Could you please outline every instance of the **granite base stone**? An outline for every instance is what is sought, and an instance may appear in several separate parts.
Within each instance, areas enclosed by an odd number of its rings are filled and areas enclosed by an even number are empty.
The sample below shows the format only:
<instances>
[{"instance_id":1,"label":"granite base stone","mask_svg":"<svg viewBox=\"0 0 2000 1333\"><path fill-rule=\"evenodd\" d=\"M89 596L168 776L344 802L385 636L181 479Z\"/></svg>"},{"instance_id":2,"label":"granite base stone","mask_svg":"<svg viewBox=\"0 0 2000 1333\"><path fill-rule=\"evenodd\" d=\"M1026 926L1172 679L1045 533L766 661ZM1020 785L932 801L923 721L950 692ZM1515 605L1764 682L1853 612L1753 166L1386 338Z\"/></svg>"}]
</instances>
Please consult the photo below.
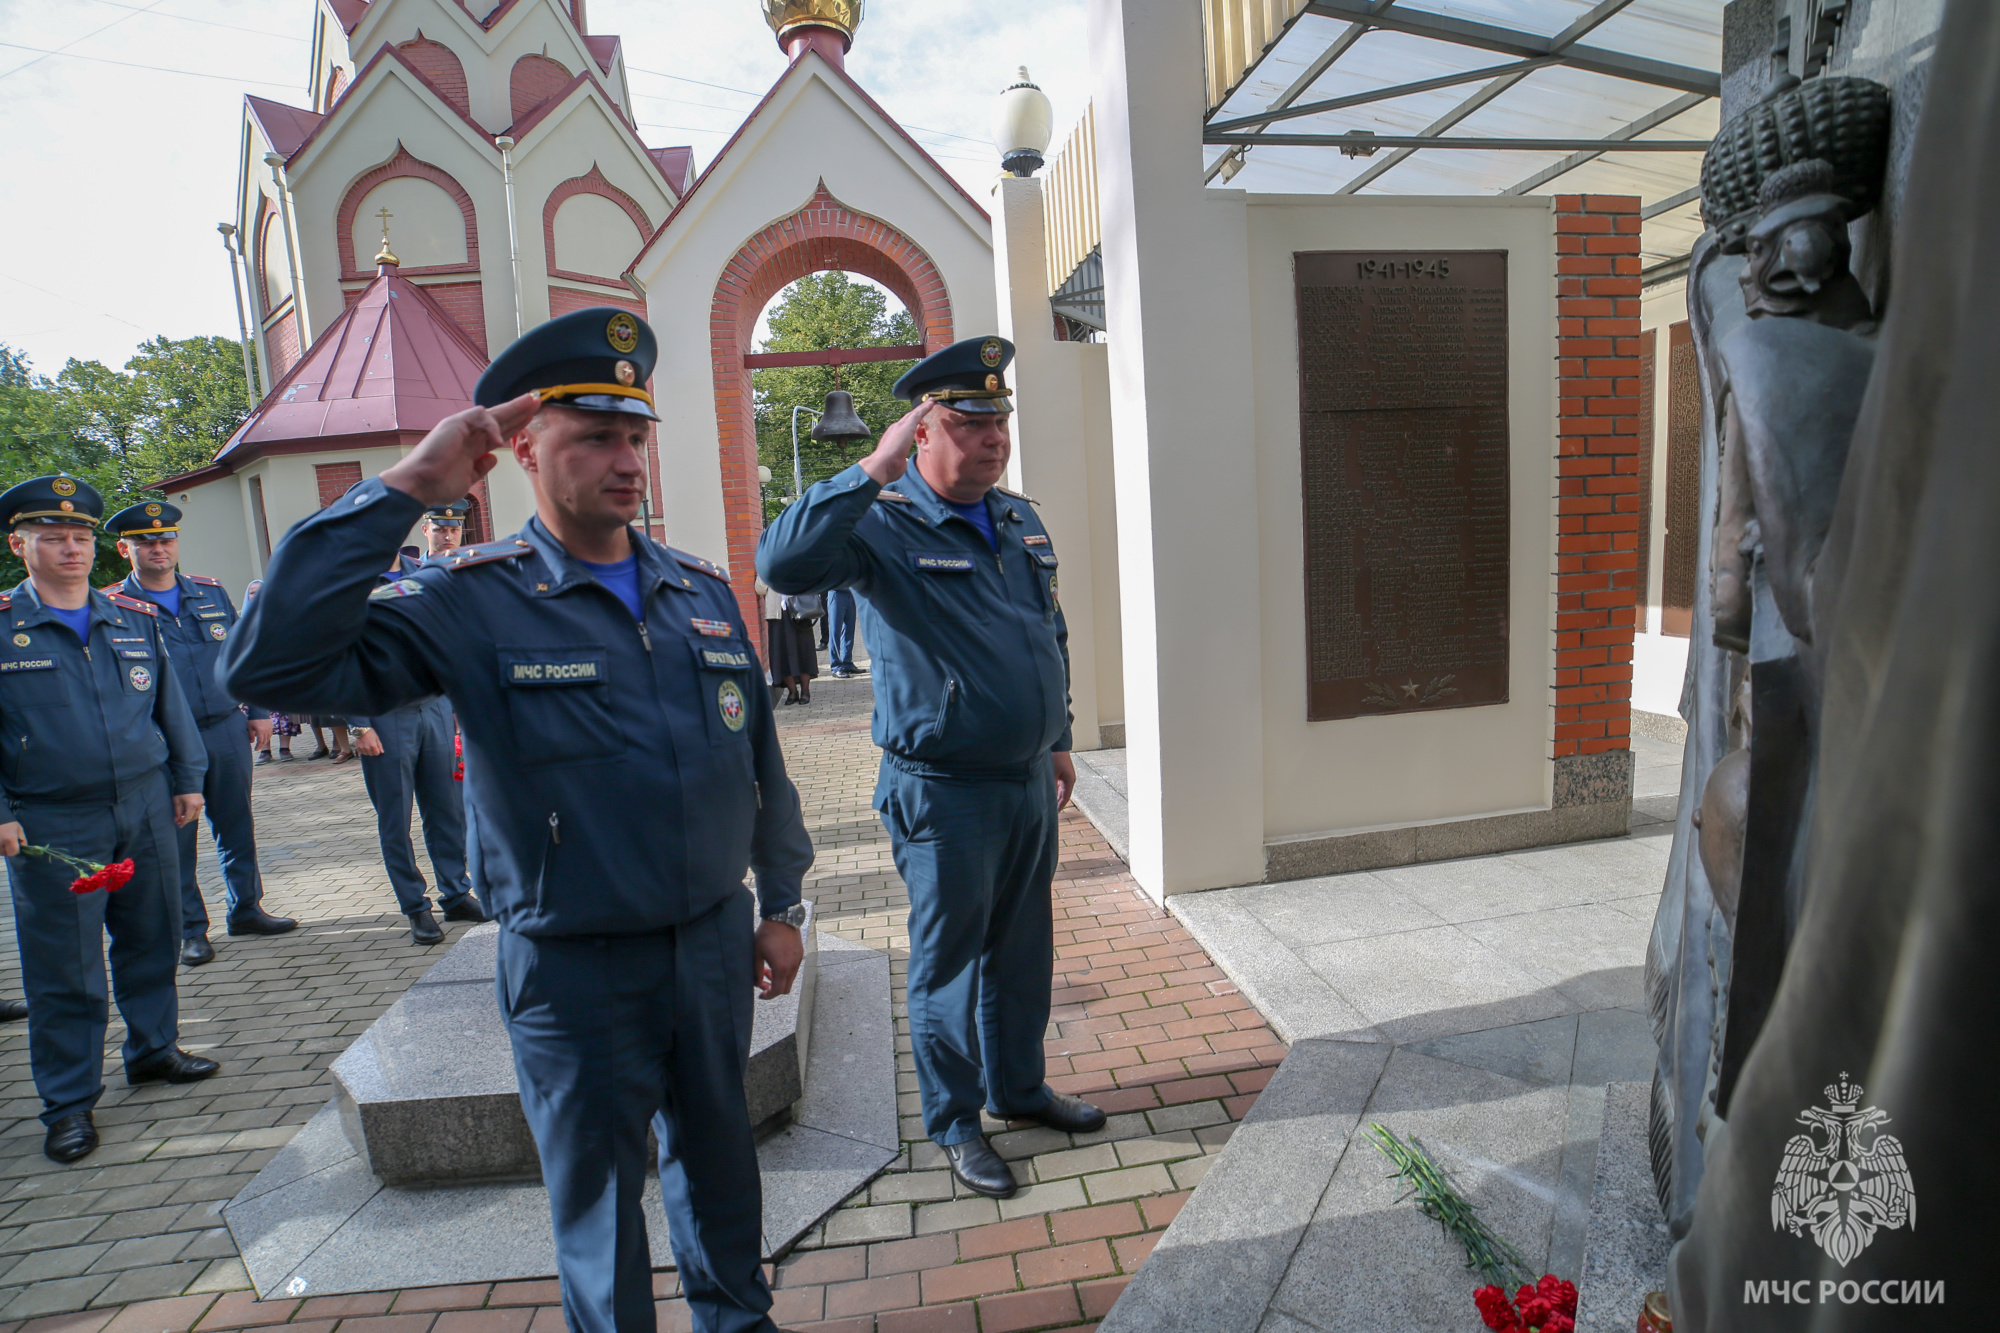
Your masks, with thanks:
<instances>
[{"instance_id":1,"label":"granite base stone","mask_svg":"<svg viewBox=\"0 0 2000 1333\"><path fill-rule=\"evenodd\" d=\"M339 1097L320 1111L222 1211L259 1297L304 1296L552 1277L556 1270L547 1194L536 1178L419 1185L391 1184L373 1170L361 1142L383 1150L372 1124L359 1141L350 1136ZM888 956L837 936L813 931L817 964L812 993L796 1004L808 1017L792 1045L771 1041L763 1049L804 1060L801 1094L757 1146L763 1197L765 1258L775 1258L894 1160L899 1151ZM493 931L456 948L412 990L480 987L491 1006L492 982L472 975L491 964ZM673 1267L657 1175L649 1174L644 1201L654 1267ZM354 1072L357 1088L379 1076L379 1087L409 1091L407 1065L383 1074L379 1066ZM468 1078L498 1079L497 1066L485 1059L468 1061ZM760 1024L783 1023L776 1001L757 1005Z\"/></svg>"},{"instance_id":2,"label":"granite base stone","mask_svg":"<svg viewBox=\"0 0 2000 1333\"><path fill-rule=\"evenodd\" d=\"M1606 1090L1581 1280L1577 1326L1580 1333L1628 1333L1635 1325L1648 1291L1664 1290L1671 1237L1657 1202L1647 1139L1650 1083L1634 1081L1611 1084Z\"/></svg>"},{"instance_id":3,"label":"granite base stone","mask_svg":"<svg viewBox=\"0 0 2000 1333\"><path fill-rule=\"evenodd\" d=\"M467 933L336 1060L332 1066L340 1124L375 1175L393 1186L539 1178L540 1162L520 1102L512 1051L495 999L498 924L486 923ZM755 1007L750 1063L744 1086L754 1125L775 1127L803 1095L806 1042L809 1038L817 955L810 943L818 934L808 927L805 959L793 992Z\"/></svg>"}]
</instances>

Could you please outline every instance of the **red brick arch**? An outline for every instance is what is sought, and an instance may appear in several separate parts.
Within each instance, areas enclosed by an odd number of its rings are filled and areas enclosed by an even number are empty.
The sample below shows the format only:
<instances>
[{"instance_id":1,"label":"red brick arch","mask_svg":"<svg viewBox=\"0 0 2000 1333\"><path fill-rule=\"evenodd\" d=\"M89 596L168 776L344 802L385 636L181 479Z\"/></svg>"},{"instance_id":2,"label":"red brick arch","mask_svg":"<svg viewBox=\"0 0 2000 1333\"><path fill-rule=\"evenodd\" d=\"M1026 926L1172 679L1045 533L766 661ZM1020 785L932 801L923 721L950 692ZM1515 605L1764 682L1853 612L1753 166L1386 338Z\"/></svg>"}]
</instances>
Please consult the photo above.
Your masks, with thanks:
<instances>
[{"instance_id":1,"label":"red brick arch","mask_svg":"<svg viewBox=\"0 0 2000 1333\"><path fill-rule=\"evenodd\" d=\"M763 612L753 587L756 544L763 529L751 379L745 364L759 316L772 297L795 280L823 270L841 270L875 280L898 297L917 324L925 347L938 351L952 342L952 313L944 280L932 260L911 238L881 220L852 211L832 196L822 180L806 206L749 237L722 272L711 310L711 344L730 573L741 613L761 639Z\"/></svg>"},{"instance_id":2,"label":"red brick arch","mask_svg":"<svg viewBox=\"0 0 2000 1333\"><path fill-rule=\"evenodd\" d=\"M400 272L405 277L439 274L476 273L480 271L478 233L473 202L466 190L448 172L413 157L399 141L395 154L387 161L360 176L343 196L336 218L336 238L343 280L365 279L374 276L374 265L365 270L357 268L351 229L360 204L375 187L394 177L415 177L433 182L445 191L459 207L463 218L466 261L458 264L403 267Z\"/></svg>"}]
</instances>

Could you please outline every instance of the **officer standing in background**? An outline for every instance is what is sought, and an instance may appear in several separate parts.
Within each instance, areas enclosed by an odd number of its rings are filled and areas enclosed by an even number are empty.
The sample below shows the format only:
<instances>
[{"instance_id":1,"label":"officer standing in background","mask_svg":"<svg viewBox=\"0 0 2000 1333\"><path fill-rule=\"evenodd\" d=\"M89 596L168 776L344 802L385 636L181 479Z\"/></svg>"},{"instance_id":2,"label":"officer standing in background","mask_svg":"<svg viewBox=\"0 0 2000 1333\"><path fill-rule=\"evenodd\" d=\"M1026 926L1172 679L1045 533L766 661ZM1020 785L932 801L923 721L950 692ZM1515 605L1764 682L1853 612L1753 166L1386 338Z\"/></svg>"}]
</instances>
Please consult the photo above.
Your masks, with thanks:
<instances>
[{"instance_id":1,"label":"officer standing in background","mask_svg":"<svg viewBox=\"0 0 2000 1333\"><path fill-rule=\"evenodd\" d=\"M827 590L824 601L827 627L830 675L837 680L867 674L867 669L856 665L853 660L857 607L855 595L851 588L837 587Z\"/></svg>"},{"instance_id":2,"label":"officer standing in background","mask_svg":"<svg viewBox=\"0 0 2000 1333\"><path fill-rule=\"evenodd\" d=\"M361 760L365 785L377 817L384 864L402 912L409 918L414 943L429 947L445 937L430 908L427 885L416 862L410 826L413 800L422 818L425 843L439 881L440 905L447 921L482 922L488 918L472 888L467 866L465 806L456 780L455 721L450 702L434 696L380 715L348 717L350 739ZM456 547L470 501L460 498L426 511L422 527L430 557L444 556ZM400 550L380 583L391 588L421 566Z\"/></svg>"},{"instance_id":3,"label":"officer standing in background","mask_svg":"<svg viewBox=\"0 0 2000 1333\"><path fill-rule=\"evenodd\" d=\"M576 1333L653 1333L656 1319L643 1205L648 1121L657 1128L659 1177L682 1287L699 1333L772 1333L771 1296L761 1268L761 1183L744 1093L755 986L768 998L788 991L802 959L800 885L813 857L795 789L786 775L767 690L726 575L708 562L661 546L632 528L644 491L655 338L632 314L600 307L571 313L532 330L493 361L475 389L477 408L444 420L412 453L288 534L226 659L229 688L276 706L375 711L445 692L462 720L476 874L499 922L496 988L550 1201L567 1326ZM373 586L385 559L422 506L464 494L508 446L533 487L537 514L517 536L460 550L388 585ZM743 886L754 867L758 903Z\"/></svg>"},{"instance_id":4,"label":"officer standing in background","mask_svg":"<svg viewBox=\"0 0 2000 1333\"><path fill-rule=\"evenodd\" d=\"M180 918L176 825L189 826L201 812L206 751L168 657L155 603L90 589L102 496L80 480L58 474L25 481L0 494L0 520L29 577L0 600L7 625L0 647L0 781L11 812L0 833L8 869L29 1019L29 1057L47 1128L44 1151L55 1162L75 1162L99 1144L91 1113L103 1090L103 1050L108 1018L104 935L108 930L111 979L128 1032L122 1048L127 1082L193 1082L216 1073L217 1063L179 1050L176 966ZM72 892L78 869L27 847L43 847L104 866L131 859L133 877L116 891Z\"/></svg>"},{"instance_id":5,"label":"officer standing in background","mask_svg":"<svg viewBox=\"0 0 2000 1333\"><path fill-rule=\"evenodd\" d=\"M910 897L908 1006L925 1130L945 1150L954 1175L976 1192L1005 1198L1016 1191L1011 1171L982 1136L980 1111L1073 1132L1102 1127L1102 1111L1046 1086L1044 1047L1052 980L1052 878L1057 859L1057 815L1073 790L1065 623L1057 599L1057 556L1029 498L996 486L1010 458L1010 391L1002 379L1013 345L993 337L962 341L922 361L899 380L893 392L918 406L889 429L871 456L811 488L765 531L757 564L764 581L782 593L846 585L860 595L876 685L873 739L884 751L875 800Z\"/></svg>"},{"instance_id":6,"label":"officer standing in background","mask_svg":"<svg viewBox=\"0 0 2000 1333\"><path fill-rule=\"evenodd\" d=\"M133 569L115 590L159 607L159 628L172 666L199 729L208 759L204 783L205 808L226 887L228 906L226 926L231 936L284 934L296 928L297 921L264 911L252 813L252 747L269 743L272 729L268 711L250 707L246 732L243 710L224 694L215 670L238 616L217 579L177 573L181 509L165 502L147 501L121 510L104 523ZM192 820L178 829L182 921L181 964L200 967L215 958L208 936L210 921L197 877L198 824Z\"/></svg>"}]
</instances>

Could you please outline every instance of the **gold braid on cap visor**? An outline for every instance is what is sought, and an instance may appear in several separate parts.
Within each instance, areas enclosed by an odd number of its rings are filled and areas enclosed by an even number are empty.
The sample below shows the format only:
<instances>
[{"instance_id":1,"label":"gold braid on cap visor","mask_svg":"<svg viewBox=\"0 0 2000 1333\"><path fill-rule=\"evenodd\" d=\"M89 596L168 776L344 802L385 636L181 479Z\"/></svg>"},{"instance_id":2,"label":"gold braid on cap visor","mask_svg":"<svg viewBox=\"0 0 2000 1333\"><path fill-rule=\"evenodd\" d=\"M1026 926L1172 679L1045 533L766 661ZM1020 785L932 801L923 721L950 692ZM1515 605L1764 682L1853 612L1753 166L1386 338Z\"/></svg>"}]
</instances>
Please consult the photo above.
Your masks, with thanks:
<instances>
[{"instance_id":1,"label":"gold braid on cap visor","mask_svg":"<svg viewBox=\"0 0 2000 1333\"><path fill-rule=\"evenodd\" d=\"M918 397L920 402L939 402L948 406L955 401L1006 400L1012 397L1012 389L988 390L946 389L924 392ZM1012 404L1007 402L1006 407L1010 413L1013 409Z\"/></svg>"},{"instance_id":2,"label":"gold braid on cap visor","mask_svg":"<svg viewBox=\"0 0 2000 1333\"><path fill-rule=\"evenodd\" d=\"M78 510L50 510L48 511L25 511L17 513L7 520L10 525L44 519L53 519L72 524L97 527L100 521Z\"/></svg>"},{"instance_id":3,"label":"gold braid on cap visor","mask_svg":"<svg viewBox=\"0 0 2000 1333\"><path fill-rule=\"evenodd\" d=\"M598 383L551 386L535 390L541 402L546 403L557 397L571 397L600 394L636 399L645 403L648 407L655 407L654 401L649 393L637 387L617 384Z\"/></svg>"}]
</instances>

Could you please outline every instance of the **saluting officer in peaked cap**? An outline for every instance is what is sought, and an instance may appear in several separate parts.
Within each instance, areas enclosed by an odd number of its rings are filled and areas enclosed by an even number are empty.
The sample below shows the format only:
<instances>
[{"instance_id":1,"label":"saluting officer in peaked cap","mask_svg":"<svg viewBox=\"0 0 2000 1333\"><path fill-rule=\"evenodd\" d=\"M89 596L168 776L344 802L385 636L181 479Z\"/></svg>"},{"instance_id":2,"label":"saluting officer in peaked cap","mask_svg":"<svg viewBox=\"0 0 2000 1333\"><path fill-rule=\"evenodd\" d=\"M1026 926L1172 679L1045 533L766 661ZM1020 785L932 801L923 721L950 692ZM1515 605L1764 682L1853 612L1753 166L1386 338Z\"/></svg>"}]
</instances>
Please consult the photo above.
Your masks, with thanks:
<instances>
[{"instance_id":1,"label":"saluting officer in peaked cap","mask_svg":"<svg viewBox=\"0 0 2000 1333\"><path fill-rule=\"evenodd\" d=\"M1066 1132L1093 1131L1106 1123L1102 1110L1048 1088L1043 1039L1052 1002L1052 876L1057 860L1057 815L1073 784L1065 623L1058 599L1058 554L1030 499L997 485L1011 456L1010 342L992 335L963 340L921 361L896 383L897 396L918 406L886 432L870 457L810 488L765 530L757 564L765 584L783 594L846 586L858 595L876 679L874 736L885 755L874 798L910 897L908 991L915 1065L924 1124L960 1182L982 1194L1007 1198L1017 1189L1010 1168L983 1138L981 1114L1032 1120Z\"/></svg>"},{"instance_id":2,"label":"saluting officer in peaked cap","mask_svg":"<svg viewBox=\"0 0 2000 1333\"><path fill-rule=\"evenodd\" d=\"M497 918L496 988L549 1198L567 1326L577 1333L651 1333L656 1319L641 1186L655 1164L693 1326L708 1333L776 1333L762 1261L761 1184L745 1087L754 981L767 999L790 989L802 956L800 888L813 851L777 739L769 692L727 573L700 557L662 547L637 529L656 350L653 333L630 312L601 307L549 321L504 350L478 382L475 409L445 420L409 455L294 529L275 553L227 678L246 695L341 712L384 712L442 692L456 709L465 745L465 793L481 894ZM516 535L452 551L379 586L374 580L417 515L472 488L504 440L534 490L535 514ZM647 1125L658 1125L659 1157L648 1162Z\"/></svg>"},{"instance_id":3,"label":"saluting officer in peaked cap","mask_svg":"<svg viewBox=\"0 0 2000 1333\"><path fill-rule=\"evenodd\" d=\"M228 933L232 936L275 935L294 930L297 921L265 912L252 813L252 749L269 741L269 711L254 706L244 710L221 687L216 668L239 616L219 580L178 571L183 510L163 500L148 500L126 507L104 522L132 566L117 591L157 606L160 630L209 757L202 793L226 888ZM187 966L203 966L216 956L208 938L211 922L197 876L198 830L192 820L178 829L182 915L181 963Z\"/></svg>"},{"instance_id":4,"label":"saluting officer in peaked cap","mask_svg":"<svg viewBox=\"0 0 2000 1333\"><path fill-rule=\"evenodd\" d=\"M0 600L0 724L13 754L0 780L8 811L0 815L0 854L6 855L29 1019L29 1056L47 1130L43 1152L65 1163L89 1154L99 1143L91 1114L103 1091L103 1051L108 1019L105 934L113 989L127 1030L123 1053L127 1082L190 1082L216 1073L217 1063L179 1051L175 965L179 931L177 823L191 826L201 807L206 757L152 602L89 587L103 498L90 485L65 474L27 480L0 494L0 519L29 576ZM118 891L71 892L77 870L49 856L25 854L25 845L48 847L103 866L131 860L133 875Z\"/></svg>"}]
</instances>

